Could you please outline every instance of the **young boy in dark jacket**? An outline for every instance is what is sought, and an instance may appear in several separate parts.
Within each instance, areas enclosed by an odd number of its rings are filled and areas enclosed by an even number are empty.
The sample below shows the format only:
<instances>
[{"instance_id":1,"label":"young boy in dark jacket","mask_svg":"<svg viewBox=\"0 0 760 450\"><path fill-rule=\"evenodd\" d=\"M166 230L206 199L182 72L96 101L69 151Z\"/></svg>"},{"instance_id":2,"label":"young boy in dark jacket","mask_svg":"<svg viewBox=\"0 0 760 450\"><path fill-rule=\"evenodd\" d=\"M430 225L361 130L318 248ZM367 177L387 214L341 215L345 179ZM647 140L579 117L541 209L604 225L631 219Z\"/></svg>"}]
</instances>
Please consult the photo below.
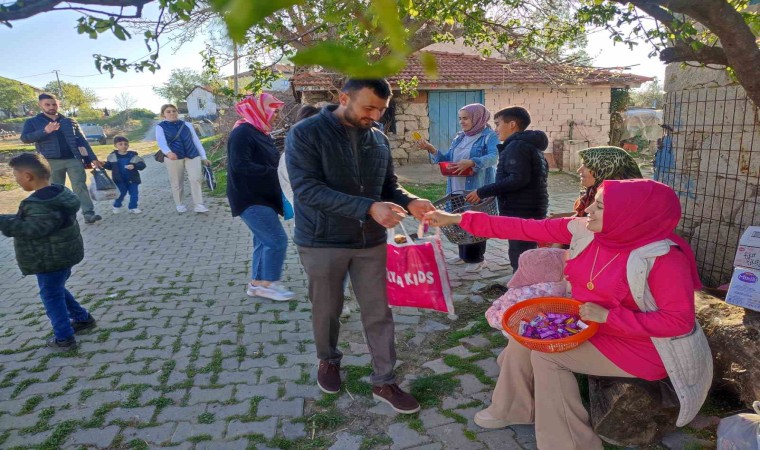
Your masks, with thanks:
<instances>
[{"instance_id":1,"label":"young boy in dark jacket","mask_svg":"<svg viewBox=\"0 0 760 450\"><path fill-rule=\"evenodd\" d=\"M77 347L74 333L95 327L95 319L79 304L65 287L73 266L83 259L84 249L76 214L80 207L80 201L74 193L63 185L50 185L51 168L43 156L31 153L24 153L11 159L9 163L18 184L27 192L35 192L21 202L18 213L0 215L0 232L9 237L13 237L17 261L23 275L36 275L42 301L53 328L54 336L47 341L48 347L58 350L71 350Z\"/></svg>"},{"instance_id":2,"label":"young boy in dark jacket","mask_svg":"<svg viewBox=\"0 0 760 450\"><path fill-rule=\"evenodd\" d=\"M137 208L139 198L138 185L142 182L138 171L145 169L146 165L142 159L135 151L128 151L129 146L129 142L127 138L123 136L114 136L113 143L115 148L113 152L107 156L107 160L103 167L108 170L112 170L112 178L120 192L120 196L113 202L113 213L116 214L120 213L123 201L128 192L130 197L128 208L129 212L135 214L140 214L141 210Z\"/></svg>"},{"instance_id":3,"label":"young boy in dark jacket","mask_svg":"<svg viewBox=\"0 0 760 450\"><path fill-rule=\"evenodd\" d=\"M470 193L466 198L470 203L476 203L482 198L497 196L500 215L532 219L544 219L548 211L548 164L543 154L548 145L548 138L543 131L525 129L532 123L528 111L521 107L509 107L499 111L494 115L495 129L502 144L498 145L499 157L495 182L484 186ZM538 247L536 242L509 240L508 254L513 271L517 272L519 255L526 251Z\"/></svg>"}]
</instances>

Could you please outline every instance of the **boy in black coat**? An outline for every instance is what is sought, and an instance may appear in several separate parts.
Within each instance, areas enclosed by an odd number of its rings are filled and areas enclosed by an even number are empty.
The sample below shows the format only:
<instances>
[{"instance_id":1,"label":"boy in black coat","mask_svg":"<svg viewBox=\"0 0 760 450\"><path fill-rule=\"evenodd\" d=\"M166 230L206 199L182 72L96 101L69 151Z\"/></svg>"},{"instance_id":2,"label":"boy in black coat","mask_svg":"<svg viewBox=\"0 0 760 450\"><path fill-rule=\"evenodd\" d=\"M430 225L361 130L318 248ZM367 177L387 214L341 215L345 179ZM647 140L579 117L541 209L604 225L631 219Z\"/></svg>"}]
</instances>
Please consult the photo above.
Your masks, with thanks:
<instances>
[{"instance_id":1,"label":"boy in black coat","mask_svg":"<svg viewBox=\"0 0 760 450\"><path fill-rule=\"evenodd\" d=\"M468 202L475 203L486 197L496 196L499 201L499 215L532 219L544 219L548 211L548 164L543 154L548 145L548 138L543 131L525 129L532 123L528 111L520 107L511 107L501 110L494 115L495 129L502 143L496 147L499 149L499 159L494 183L482 187L470 193L466 198ZM508 253L513 272L517 272L519 255L538 246L535 242L510 240Z\"/></svg>"},{"instance_id":2,"label":"boy in black coat","mask_svg":"<svg viewBox=\"0 0 760 450\"><path fill-rule=\"evenodd\" d=\"M141 159L135 151L128 151L129 146L129 142L127 138L123 136L115 136L113 141L115 149L108 157L106 162L104 168L112 171L112 178L120 192L120 196L113 202L113 213L116 214L120 213L123 201L128 192L130 197L128 208L130 213L137 214L141 213L138 204L139 196L138 185L142 182L138 171L145 169L146 165L142 158Z\"/></svg>"}]
</instances>

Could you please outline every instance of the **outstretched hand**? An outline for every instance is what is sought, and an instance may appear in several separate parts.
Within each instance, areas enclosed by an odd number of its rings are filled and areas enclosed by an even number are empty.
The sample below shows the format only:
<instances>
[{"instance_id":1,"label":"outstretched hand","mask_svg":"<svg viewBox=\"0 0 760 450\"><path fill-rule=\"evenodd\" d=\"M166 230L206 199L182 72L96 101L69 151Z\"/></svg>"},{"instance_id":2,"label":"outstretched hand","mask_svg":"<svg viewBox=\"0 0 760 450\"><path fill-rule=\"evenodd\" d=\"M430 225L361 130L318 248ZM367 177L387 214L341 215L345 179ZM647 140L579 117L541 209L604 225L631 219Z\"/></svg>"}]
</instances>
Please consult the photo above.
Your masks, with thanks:
<instances>
[{"instance_id":1,"label":"outstretched hand","mask_svg":"<svg viewBox=\"0 0 760 450\"><path fill-rule=\"evenodd\" d=\"M370 208L369 215L379 224L386 228L394 228L400 221L406 217L406 212L401 206L390 202L374 202Z\"/></svg>"},{"instance_id":2,"label":"outstretched hand","mask_svg":"<svg viewBox=\"0 0 760 450\"><path fill-rule=\"evenodd\" d=\"M438 210L426 213L423 220L423 223L438 227L452 225L460 223L462 218L461 214L453 214Z\"/></svg>"},{"instance_id":3,"label":"outstretched hand","mask_svg":"<svg viewBox=\"0 0 760 450\"><path fill-rule=\"evenodd\" d=\"M426 199L415 199L408 204L407 208L414 218L419 221L423 220L425 213L435 211L435 208L431 201Z\"/></svg>"}]
</instances>

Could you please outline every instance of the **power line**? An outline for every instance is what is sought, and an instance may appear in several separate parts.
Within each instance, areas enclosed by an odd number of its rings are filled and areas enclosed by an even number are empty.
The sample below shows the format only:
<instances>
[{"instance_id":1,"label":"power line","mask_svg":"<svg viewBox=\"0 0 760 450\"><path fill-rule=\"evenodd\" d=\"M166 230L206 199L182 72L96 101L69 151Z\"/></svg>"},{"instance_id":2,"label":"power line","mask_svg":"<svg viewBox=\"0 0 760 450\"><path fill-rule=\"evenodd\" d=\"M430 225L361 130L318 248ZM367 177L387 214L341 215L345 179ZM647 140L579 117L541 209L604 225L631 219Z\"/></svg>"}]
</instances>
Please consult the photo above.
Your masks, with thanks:
<instances>
[{"instance_id":1,"label":"power line","mask_svg":"<svg viewBox=\"0 0 760 450\"><path fill-rule=\"evenodd\" d=\"M14 79L25 78L38 77L36 76L48 75L54 73L51 71L47 71L49 72L39 73L41 74L30 75L18 77L13 77Z\"/></svg>"}]
</instances>

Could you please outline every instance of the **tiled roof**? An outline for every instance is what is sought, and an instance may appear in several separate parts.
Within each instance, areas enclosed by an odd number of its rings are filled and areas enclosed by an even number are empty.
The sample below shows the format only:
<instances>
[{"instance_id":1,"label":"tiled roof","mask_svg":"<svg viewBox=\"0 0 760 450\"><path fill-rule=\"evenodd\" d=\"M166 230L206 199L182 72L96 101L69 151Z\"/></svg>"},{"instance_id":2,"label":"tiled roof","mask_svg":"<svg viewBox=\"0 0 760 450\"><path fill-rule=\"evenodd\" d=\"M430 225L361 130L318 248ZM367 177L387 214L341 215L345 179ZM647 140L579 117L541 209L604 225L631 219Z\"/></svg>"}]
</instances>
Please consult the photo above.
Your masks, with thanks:
<instances>
[{"instance_id":1,"label":"tiled roof","mask_svg":"<svg viewBox=\"0 0 760 450\"><path fill-rule=\"evenodd\" d=\"M408 58L406 67L398 74L387 79L395 88L400 80L408 80L415 76L419 79L419 89L468 85L545 84L560 85L610 85L614 87L637 87L653 78L601 69L531 62L519 60L510 61L505 59L487 58L462 54L438 52L428 52L436 57L438 68L438 79L431 79L426 75L420 62L418 54L413 55ZM322 72L310 72L294 76L291 81L300 89L326 88L333 85L332 80L335 75Z\"/></svg>"}]
</instances>

